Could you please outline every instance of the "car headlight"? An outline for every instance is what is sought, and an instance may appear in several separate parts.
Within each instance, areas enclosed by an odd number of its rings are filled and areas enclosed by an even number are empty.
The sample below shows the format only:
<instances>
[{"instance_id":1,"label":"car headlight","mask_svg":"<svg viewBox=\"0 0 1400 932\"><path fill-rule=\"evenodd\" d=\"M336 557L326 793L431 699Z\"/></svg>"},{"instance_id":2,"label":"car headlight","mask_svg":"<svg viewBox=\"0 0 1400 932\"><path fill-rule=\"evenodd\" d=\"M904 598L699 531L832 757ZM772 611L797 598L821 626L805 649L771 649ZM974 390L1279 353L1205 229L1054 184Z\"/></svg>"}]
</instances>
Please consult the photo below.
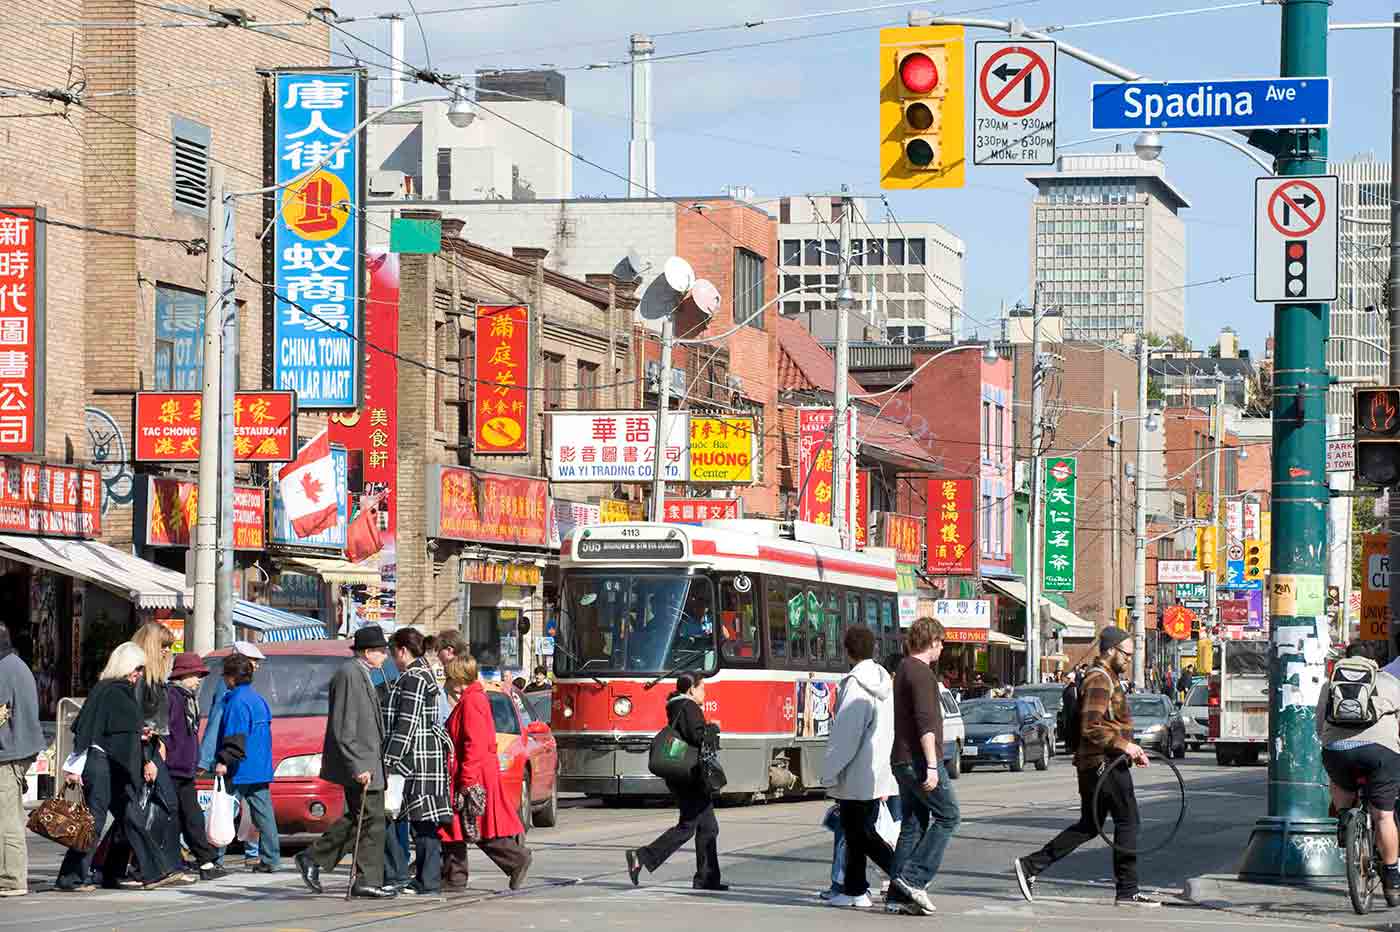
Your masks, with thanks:
<instances>
[{"instance_id":1,"label":"car headlight","mask_svg":"<svg viewBox=\"0 0 1400 932\"><path fill-rule=\"evenodd\" d=\"M322 754L313 754L285 758L275 767L274 778L315 778L320 776L322 761Z\"/></svg>"},{"instance_id":2,"label":"car headlight","mask_svg":"<svg viewBox=\"0 0 1400 932\"><path fill-rule=\"evenodd\" d=\"M1012 734L1002 734L991 738L985 743L990 744L1010 744L1017 742L1017 736Z\"/></svg>"},{"instance_id":3,"label":"car headlight","mask_svg":"<svg viewBox=\"0 0 1400 932\"><path fill-rule=\"evenodd\" d=\"M1162 732L1164 729L1164 725L1160 724L1156 724L1148 727L1143 730L1143 734L1154 734Z\"/></svg>"},{"instance_id":4,"label":"car headlight","mask_svg":"<svg viewBox=\"0 0 1400 932\"><path fill-rule=\"evenodd\" d=\"M616 698L613 704L613 710L615 715L619 717L625 717L629 715L633 707L630 698L624 696Z\"/></svg>"}]
</instances>

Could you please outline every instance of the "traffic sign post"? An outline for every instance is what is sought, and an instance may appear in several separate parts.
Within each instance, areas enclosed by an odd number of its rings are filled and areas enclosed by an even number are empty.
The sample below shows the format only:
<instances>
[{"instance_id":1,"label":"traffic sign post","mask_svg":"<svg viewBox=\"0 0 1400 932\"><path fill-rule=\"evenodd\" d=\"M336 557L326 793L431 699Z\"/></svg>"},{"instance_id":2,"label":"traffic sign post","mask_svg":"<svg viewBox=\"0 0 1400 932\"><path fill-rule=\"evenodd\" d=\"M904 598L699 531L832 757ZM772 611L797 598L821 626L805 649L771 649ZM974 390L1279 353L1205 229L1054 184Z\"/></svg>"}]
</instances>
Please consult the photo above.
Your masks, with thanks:
<instances>
[{"instance_id":1,"label":"traffic sign post","mask_svg":"<svg viewBox=\"0 0 1400 932\"><path fill-rule=\"evenodd\" d=\"M975 165L1049 165L1055 162L1056 89L1055 85L1056 43L1047 41L1024 42L979 41L975 43L974 70L976 85L974 92L973 159Z\"/></svg>"},{"instance_id":2,"label":"traffic sign post","mask_svg":"<svg viewBox=\"0 0 1400 932\"><path fill-rule=\"evenodd\" d=\"M1326 176L1256 178L1255 216L1255 299L1262 302L1302 301L1311 302L1336 300L1338 287L1339 224L1338 177Z\"/></svg>"},{"instance_id":3,"label":"traffic sign post","mask_svg":"<svg viewBox=\"0 0 1400 932\"><path fill-rule=\"evenodd\" d=\"M1096 82L1091 85L1091 130L1096 131L1147 129L1277 129L1326 128L1330 121L1331 88L1326 76L1294 79L1200 80L1169 82Z\"/></svg>"}]
</instances>

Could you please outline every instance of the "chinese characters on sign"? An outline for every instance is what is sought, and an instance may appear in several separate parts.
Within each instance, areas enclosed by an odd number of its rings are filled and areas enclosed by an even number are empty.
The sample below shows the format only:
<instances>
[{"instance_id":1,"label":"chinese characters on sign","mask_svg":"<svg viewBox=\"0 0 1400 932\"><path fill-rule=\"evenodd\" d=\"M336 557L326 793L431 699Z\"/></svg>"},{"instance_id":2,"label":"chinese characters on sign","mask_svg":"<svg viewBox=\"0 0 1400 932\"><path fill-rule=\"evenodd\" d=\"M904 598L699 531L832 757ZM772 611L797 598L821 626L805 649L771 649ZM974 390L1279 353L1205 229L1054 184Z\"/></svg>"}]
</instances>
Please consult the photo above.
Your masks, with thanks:
<instances>
[{"instance_id":1,"label":"chinese characters on sign","mask_svg":"<svg viewBox=\"0 0 1400 932\"><path fill-rule=\"evenodd\" d=\"M871 477L871 470L860 470L857 475L855 505L852 515L852 523L854 530L853 536L856 550L865 549L869 542L869 493Z\"/></svg>"},{"instance_id":2,"label":"chinese characters on sign","mask_svg":"<svg viewBox=\"0 0 1400 932\"><path fill-rule=\"evenodd\" d=\"M66 466L52 466L3 458L0 462L0 532L74 538L92 538L101 534L101 480L99 471Z\"/></svg>"},{"instance_id":3,"label":"chinese characters on sign","mask_svg":"<svg viewBox=\"0 0 1400 932\"><path fill-rule=\"evenodd\" d=\"M270 544L306 549L337 551L342 551L346 545L348 524L348 457L345 448L331 444L330 449L335 478L336 520L332 525L307 537L297 535L292 524L292 519L281 495L281 482L271 482L272 515L268 540Z\"/></svg>"},{"instance_id":4,"label":"chinese characters on sign","mask_svg":"<svg viewBox=\"0 0 1400 932\"><path fill-rule=\"evenodd\" d=\"M525 386L530 385L530 316L528 307L521 305L483 305L477 305L475 331L475 376L474 451L479 454L527 454L529 450L530 396Z\"/></svg>"},{"instance_id":5,"label":"chinese characters on sign","mask_svg":"<svg viewBox=\"0 0 1400 932\"><path fill-rule=\"evenodd\" d=\"M570 412L550 412L550 478L557 482L643 482L652 480L655 455L657 413L642 411L600 412ZM668 413L662 447L663 475L669 481L684 482L689 474L688 426L687 413L682 411Z\"/></svg>"},{"instance_id":6,"label":"chinese characters on sign","mask_svg":"<svg viewBox=\"0 0 1400 932\"><path fill-rule=\"evenodd\" d=\"M638 501L619 499L603 499L599 504L599 517L600 523L615 523L638 522L646 520L643 503Z\"/></svg>"},{"instance_id":7,"label":"chinese characters on sign","mask_svg":"<svg viewBox=\"0 0 1400 932\"><path fill-rule=\"evenodd\" d=\"M200 392L137 392L135 406L136 439L135 458L138 462L191 462L199 459L202 397ZM287 462L294 459L296 399L292 392L280 391L237 392L234 405L234 453L237 462Z\"/></svg>"},{"instance_id":8,"label":"chinese characters on sign","mask_svg":"<svg viewBox=\"0 0 1400 932\"><path fill-rule=\"evenodd\" d=\"M698 483L750 484L754 481L753 462L755 439L755 420L747 417L724 418L692 416L690 420L690 482Z\"/></svg>"},{"instance_id":9,"label":"chinese characters on sign","mask_svg":"<svg viewBox=\"0 0 1400 932\"><path fill-rule=\"evenodd\" d=\"M351 133L360 121L362 75L358 72L297 72L276 74L273 183L288 185L281 191L273 238L274 295L272 309L274 388L295 390L302 408L354 408L358 402L362 354L356 340L360 333L362 194L361 140Z\"/></svg>"},{"instance_id":10,"label":"chinese characters on sign","mask_svg":"<svg viewBox=\"0 0 1400 932\"><path fill-rule=\"evenodd\" d=\"M896 562L902 564L918 564L922 545L919 518L912 516L890 513L877 513L883 532L881 547L894 549L896 553Z\"/></svg>"},{"instance_id":11,"label":"chinese characters on sign","mask_svg":"<svg viewBox=\"0 0 1400 932\"><path fill-rule=\"evenodd\" d=\"M153 547L189 547L197 523L198 489L195 482L147 476L145 519L145 545ZM234 545L236 550L262 550L265 544L266 509L264 492L261 488L234 486Z\"/></svg>"},{"instance_id":12,"label":"chinese characters on sign","mask_svg":"<svg viewBox=\"0 0 1400 932\"><path fill-rule=\"evenodd\" d=\"M44 424L43 405L45 250L45 233L42 209L33 207L0 207L0 453L42 453Z\"/></svg>"},{"instance_id":13,"label":"chinese characters on sign","mask_svg":"<svg viewBox=\"0 0 1400 932\"><path fill-rule=\"evenodd\" d=\"M542 479L488 473L455 466L435 466L428 469L428 537L544 547L548 539L548 482Z\"/></svg>"},{"instance_id":14,"label":"chinese characters on sign","mask_svg":"<svg viewBox=\"0 0 1400 932\"><path fill-rule=\"evenodd\" d=\"M155 361L154 388L160 391L197 391L201 389L203 316L205 309L205 295L201 292L192 292L158 285L155 290Z\"/></svg>"},{"instance_id":15,"label":"chinese characters on sign","mask_svg":"<svg viewBox=\"0 0 1400 932\"><path fill-rule=\"evenodd\" d=\"M698 524L707 520L738 519L742 517L742 501L737 499L673 498L667 497L665 504L665 523L682 524Z\"/></svg>"},{"instance_id":16,"label":"chinese characters on sign","mask_svg":"<svg viewBox=\"0 0 1400 932\"><path fill-rule=\"evenodd\" d=\"M934 604L934 617L944 625L946 641L950 643L988 643L991 618L991 600L982 600L937 600Z\"/></svg>"},{"instance_id":17,"label":"chinese characters on sign","mask_svg":"<svg viewBox=\"0 0 1400 932\"><path fill-rule=\"evenodd\" d=\"M549 546L553 549L560 549L563 540L577 528L600 524L600 506L596 504L577 502L554 499L551 503L549 529Z\"/></svg>"},{"instance_id":18,"label":"chinese characters on sign","mask_svg":"<svg viewBox=\"0 0 1400 932\"><path fill-rule=\"evenodd\" d=\"M833 408L799 408L798 413L798 466L797 485L800 491L798 519L828 526L832 525L832 504L834 476L833 441L835 415ZM858 492L855 467L856 457L855 428L857 420L855 409L848 409L847 437L851 438L847 446L848 459L845 487L848 491L847 517L856 513Z\"/></svg>"},{"instance_id":19,"label":"chinese characters on sign","mask_svg":"<svg viewBox=\"0 0 1400 932\"><path fill-rule=\"evenodd\" d=\"M976 552L974 534L976 524L974 479L933 478L929 480L927 496L927 571L934 575L970 575L974 574Z\"/></svg>"},{"instance_id":20,"label":"chinese characters on sign","mask_svg":"<svg viewBox=\"0 0 1400 932\"><path fill-rule=\"evenodd\" d=\"M1075 589L1076 460L1072 457L1055 457L1047 460L1045 465L1044 490L1045 505L1044 518L1043 588L1047 591L1069 592Z\"/></svg>"}]
</instances>

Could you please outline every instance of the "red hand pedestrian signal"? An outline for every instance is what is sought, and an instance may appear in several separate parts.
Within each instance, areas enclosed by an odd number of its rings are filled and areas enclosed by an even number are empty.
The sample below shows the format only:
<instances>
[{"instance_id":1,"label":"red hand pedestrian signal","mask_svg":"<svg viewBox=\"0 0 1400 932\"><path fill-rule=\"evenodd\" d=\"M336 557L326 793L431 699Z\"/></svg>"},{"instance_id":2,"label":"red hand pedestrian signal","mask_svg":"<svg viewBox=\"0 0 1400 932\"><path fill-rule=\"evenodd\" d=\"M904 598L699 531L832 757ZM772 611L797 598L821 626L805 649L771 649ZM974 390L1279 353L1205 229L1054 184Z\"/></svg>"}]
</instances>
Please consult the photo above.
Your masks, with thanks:
<instances>
[{"instance_id":1,"label":"red hand pedestrian signal","mask_svg":"<svg viewBox=\"0 0 1400 932\"><path fill-rule=\"evenodd\" d=\"M1355 394L1354 406L1355 470L1359 480L1373 485L1388 486L1400 482L1400 387L1387 387L1358 389Z\"/></svg>"}]
</instances>

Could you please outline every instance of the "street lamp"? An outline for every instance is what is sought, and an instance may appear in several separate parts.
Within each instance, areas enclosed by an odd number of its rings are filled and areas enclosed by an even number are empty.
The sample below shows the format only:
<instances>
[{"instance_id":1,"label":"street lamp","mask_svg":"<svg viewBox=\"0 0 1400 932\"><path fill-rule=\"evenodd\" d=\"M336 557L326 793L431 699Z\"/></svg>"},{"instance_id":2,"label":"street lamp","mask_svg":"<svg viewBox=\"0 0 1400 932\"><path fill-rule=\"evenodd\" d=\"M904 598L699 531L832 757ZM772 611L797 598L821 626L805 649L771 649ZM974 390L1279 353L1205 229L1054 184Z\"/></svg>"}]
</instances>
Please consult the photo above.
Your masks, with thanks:
<instances>
[{"instance_id":1,"label":"street lamp","mask_svg":"<svg viewBox=\"0 0 1400 932\"><path fill-rule=\"evenodd\" d=\"M459 92L454 94L452 101L447 111L447 119L455 127L459 129L465 129L473 123L477 116L463 94Z\"/></svg>"},{"instance_id":2,"label":"street lamp","mask_svg":"<svg viewBox=\"0 0 1400 932\"><path fill-rule=\"evenodd\" d=\"M1139 134L1134 141L1134 151L1141 160L1150 162L1158 160L1164 148L1164 143L1159 133L1179 133L1205 137L1229 146L1249 158L1264 171L1270 175L1274 174L1274 164L1245 143L1239 142L1226 135L1205 130L1180 128L1175 129L1150 130Z\"/></svg>"}]
</instances>

